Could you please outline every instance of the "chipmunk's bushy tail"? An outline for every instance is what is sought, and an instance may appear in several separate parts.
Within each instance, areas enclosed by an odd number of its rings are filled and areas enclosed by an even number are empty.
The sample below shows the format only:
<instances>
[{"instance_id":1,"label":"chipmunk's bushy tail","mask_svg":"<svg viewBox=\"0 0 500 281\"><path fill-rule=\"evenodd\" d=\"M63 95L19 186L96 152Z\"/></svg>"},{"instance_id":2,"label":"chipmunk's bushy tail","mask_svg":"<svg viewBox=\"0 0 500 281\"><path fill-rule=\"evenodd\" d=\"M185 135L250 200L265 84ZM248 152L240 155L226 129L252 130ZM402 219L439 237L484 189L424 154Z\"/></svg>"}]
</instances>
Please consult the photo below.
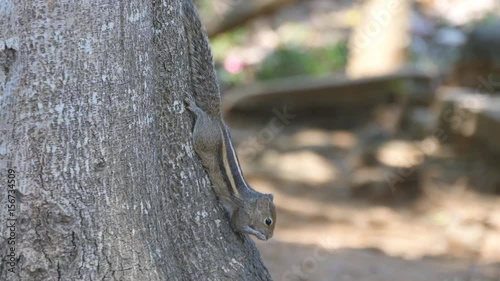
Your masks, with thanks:
<instances>
[{"instance_id":1,"label":"chipmunk's bushy tail","mask_svg":"<svg viewBox=\"0 0 500 281\"><path fill-rule=\"evenodd\" d=\"M196 104L211 116L216 116L221 114L221 104L220 91L216 74L212 55L205 29L202 24L200 18L192 0L184 0L182 6L184 28L188 41L189 58L191 73L191 79L192 91Z\"/></svg>"}]
</instances>

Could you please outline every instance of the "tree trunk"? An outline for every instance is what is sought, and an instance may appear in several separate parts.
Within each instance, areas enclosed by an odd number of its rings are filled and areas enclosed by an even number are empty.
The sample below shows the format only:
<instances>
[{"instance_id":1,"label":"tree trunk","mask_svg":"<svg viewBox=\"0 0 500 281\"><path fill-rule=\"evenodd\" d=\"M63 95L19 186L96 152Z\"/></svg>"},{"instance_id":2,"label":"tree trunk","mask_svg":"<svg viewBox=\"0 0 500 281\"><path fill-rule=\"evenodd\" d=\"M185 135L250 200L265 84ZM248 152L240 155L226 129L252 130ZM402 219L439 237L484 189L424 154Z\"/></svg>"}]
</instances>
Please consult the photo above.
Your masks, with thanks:
<instances>
[{"instance_id":1,"label":"tree trunk","mask_svg":"<svg viewBox=\"0 0 500 281\"><path fill-rule=\"evenodd\" d=\"M369 0L364 2L361 14L362 19L360 23L354 30L349 41L349 56L346 71L350 77L356 78L389 74L399 71L403 68L407 58L406 51L409 40L409 23L411 7L410 1L406 0Z\"/></svg>"},{"instance_id":2,"label":"tree trunk","mask_svg":"<svg viewBox=\"0 0 500 281\"><path fill-rule=\"evenodd\" d=\"M191 137L193 118L184 106L183 99L192 92L189 50L183 21L181 0L143 1L0 0L0 165L1 170L0 217L1 249L0 280L267 280L271 280L251 239L237 235L231 229L225 215L212 190L209 179L192 147Z\"/></svg>"}]
</instances>

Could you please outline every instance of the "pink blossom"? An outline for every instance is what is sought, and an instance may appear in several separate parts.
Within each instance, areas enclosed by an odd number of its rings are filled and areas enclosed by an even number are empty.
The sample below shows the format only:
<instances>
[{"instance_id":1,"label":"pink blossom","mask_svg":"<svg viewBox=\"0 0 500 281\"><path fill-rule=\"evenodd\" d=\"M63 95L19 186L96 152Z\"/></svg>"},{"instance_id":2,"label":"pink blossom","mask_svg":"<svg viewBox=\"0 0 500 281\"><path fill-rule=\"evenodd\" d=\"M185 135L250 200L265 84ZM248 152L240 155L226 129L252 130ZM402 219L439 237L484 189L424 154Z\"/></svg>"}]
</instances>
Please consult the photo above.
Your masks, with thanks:
<instances>
[{"instance_id":1,"label":"pink blossom","mask_svg":"<svg viewBox=\"0 0 500 281\"><path fill-rule=\"evenodd\" d=\"M225 59L224 64L225 69L229 72L233 74L236 74L242 71L244 67L244 63L240 60L241 59L228 57L228 58Z\"/></svg>"}]
</instances>

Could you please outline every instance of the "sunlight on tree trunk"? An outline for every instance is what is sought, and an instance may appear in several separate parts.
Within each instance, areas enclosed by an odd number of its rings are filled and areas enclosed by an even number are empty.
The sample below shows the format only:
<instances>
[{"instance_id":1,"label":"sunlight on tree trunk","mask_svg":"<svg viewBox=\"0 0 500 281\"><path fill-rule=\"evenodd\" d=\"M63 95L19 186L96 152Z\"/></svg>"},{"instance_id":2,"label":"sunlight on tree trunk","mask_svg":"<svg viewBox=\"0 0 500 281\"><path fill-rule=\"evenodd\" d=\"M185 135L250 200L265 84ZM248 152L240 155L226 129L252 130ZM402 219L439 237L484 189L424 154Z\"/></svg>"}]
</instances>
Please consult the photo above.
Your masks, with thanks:
<instances>
[{"instance_id":1,"label":"sunlight on tree trunk","mask_svg":"<svg viewBox=\"0 0 500 281\"><path fill-rule=\"evenodd\" d=\"M359 77L388 74L401 68L404 64L406 60L406 49L409 42L409 27L410 5L408 0L369 0L364 5L361 14L361 21L354 30L349 42L349 53L348 64L346 70L347 74L352 77Z\"/></svg>"}]
</instances>

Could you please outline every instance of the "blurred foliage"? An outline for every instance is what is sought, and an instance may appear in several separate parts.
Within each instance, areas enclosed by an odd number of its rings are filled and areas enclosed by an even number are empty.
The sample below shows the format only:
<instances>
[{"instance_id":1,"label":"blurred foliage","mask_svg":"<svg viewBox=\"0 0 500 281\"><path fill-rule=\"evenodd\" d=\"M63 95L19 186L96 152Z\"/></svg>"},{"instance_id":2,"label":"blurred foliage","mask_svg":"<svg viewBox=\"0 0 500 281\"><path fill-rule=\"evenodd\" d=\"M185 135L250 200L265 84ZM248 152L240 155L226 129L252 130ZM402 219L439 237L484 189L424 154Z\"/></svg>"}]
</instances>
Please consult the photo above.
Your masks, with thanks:
<instances>
[{"instance_id":1,"label":"blurred foliage","mask_svg":"<svg viewBox=\"0 0 500 281\"><path fill-rule=\"evenodd\" d=\"M250 70L246 70L239 73L231 73L224 68L224 66L219 63L216 62L215 66L218 78L221 88L222 89L233 86L241 84L246 82L250 82L255 79L253 79L252 71Z\"/></svg>"},{"instance_id":2,"label":"blurred foliage","mask_svg":"<svg viewBox=\"0 0 500 281\"><path fill-rule=\"evenodd\" d=\"M307 75L318 76L342 70L345 67L347 58L347 41L342 41L336 44L316 48L310 48L296 44L291 44L282 46L270 54L258 65L246 65L242 71L238 73L230 73L224 66L224 61L230 50L236 46L244 44L248 37L248 33L243 27L234 31L226 33L212 40L211 43L217 71L219 79L223 87L232 86L257 80L266 80L301 75Z\"/></svg>"},{"instance_id":3,"label":"blurred foliage","mask_svg":"<svg viewBox=\"0 0 500 281\"><path fill-rule=\"evenodd\" d=\"M257 71L256 76L257 80L266 80L301 75L311 75L316 76L334 72L340 70L345 66L347 57L347 42L341 42L335 45L312 49L295 46L284 46L278 49L267 57L260 66Z\"/></svg>"},{"instance_id":4,"label":"blurred foliage","mask_svg":"<svg viewBox=\"0 0 500 281\"><path fill-rule=\"evenodd\" d=\"M498 21L499 20L499 16L493 13L488 13L484 18L480 19L479 23L488 24L492 24Z\"/></svg>"},{"instance_id":5,"label":"blurred foliage","mask_svg":"<svg viewBox=\"0 0 500 281\"><path fill-rule=\"evenodd\" d=\"M200 15L202 19L216 15L217 15L217 9L225 8L224 6L218 7L219 3L224 3L224 2L217 0L193 0L194 3L197 8Z\"/></svg>"},{"instance_id":6,"label":"blurred foliage","mask_svg":"<svg viewBox=\"0 0 500 281\"><path fill-rule=\"evenodd\" d=\"M227 32L211 40L211 46L214 57L216 61L220 61L224 59L229 50L236 46L241 45L246 41L249 35L247 29L243 28L239 28L229 32Z\"/></svg>"},{"instance_id":7,"label":"blurred foliage","mask_svg":"<svg viewBox=\"0 0 500 281\"><path fill-rule=\"evenodd\" d=\"M251 29L244 26L219 35L211 40L211 45L219 80L222 89L244 83L250 83L256 80L266 80L301 75L307 75L318 76L339 71L345 67L347 58L347 45L346 38L340 38L333 43L317 47L310 47L314 30L299 23L290 22L280 27L278 48L274 50L265 50L264 44L255 43ZM248 55L252 53L251 48L256 47L258 62L253 58L248 61ZM204 10L213 9L216 4L209 5L205 3ZM269 52L267 55L261 52ZM200 0L200 4L205 2ZM258 57L262 54L263 58Z\"/></svg>"}]
</instances>

